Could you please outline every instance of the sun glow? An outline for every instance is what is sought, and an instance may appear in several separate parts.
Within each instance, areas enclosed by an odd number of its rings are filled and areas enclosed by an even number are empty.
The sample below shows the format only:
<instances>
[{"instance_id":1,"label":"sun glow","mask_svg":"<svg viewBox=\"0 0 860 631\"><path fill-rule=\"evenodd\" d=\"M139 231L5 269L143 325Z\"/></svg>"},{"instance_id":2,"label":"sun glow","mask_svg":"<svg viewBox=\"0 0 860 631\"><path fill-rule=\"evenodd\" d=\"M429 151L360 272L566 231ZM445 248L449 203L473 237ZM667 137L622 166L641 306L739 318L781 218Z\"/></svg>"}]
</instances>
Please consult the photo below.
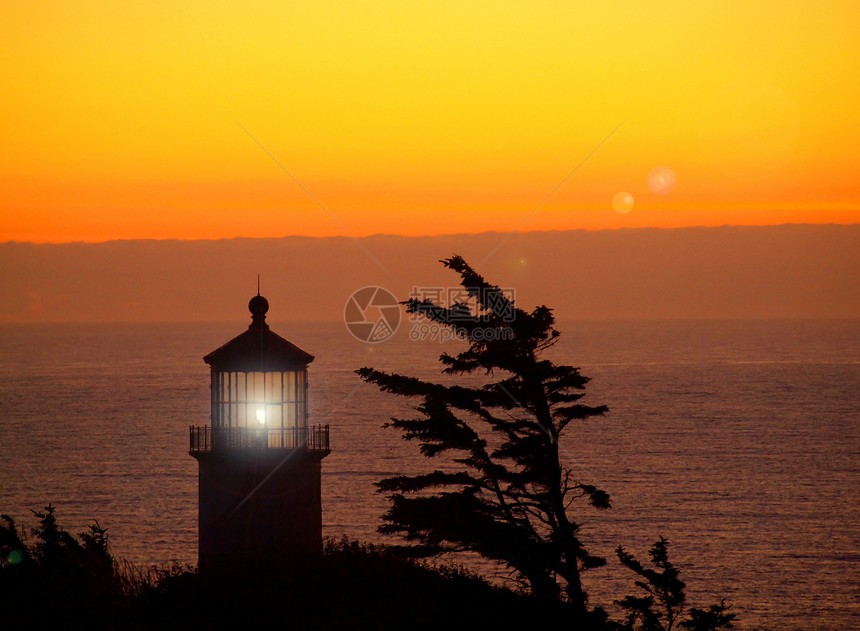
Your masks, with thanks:
<instances>
[{"instance_id":1,"label":"sun glow","mask_svg":"<svg viewBox=\"0 0 860 631\"><path fill-rule=\"evenodd\" d=\"M433 234L511 229L550 195L520 230L804 222L858 222L859 93L850 79L860 60L855 28L860 7L835 0L696 3L662 0L647 3L397 2L287 4L261 1L214 5L197 1L135 4L91 0L83 3L11 3L0 26L0 61L7 98L0 100L0 239L47 241L305 235ZM656 165L668 165L677 177L675 190L650 186L648 175ZM606 203L620 190L636 198L636 211L622 214Z\"/></svg>"}]
</instances>

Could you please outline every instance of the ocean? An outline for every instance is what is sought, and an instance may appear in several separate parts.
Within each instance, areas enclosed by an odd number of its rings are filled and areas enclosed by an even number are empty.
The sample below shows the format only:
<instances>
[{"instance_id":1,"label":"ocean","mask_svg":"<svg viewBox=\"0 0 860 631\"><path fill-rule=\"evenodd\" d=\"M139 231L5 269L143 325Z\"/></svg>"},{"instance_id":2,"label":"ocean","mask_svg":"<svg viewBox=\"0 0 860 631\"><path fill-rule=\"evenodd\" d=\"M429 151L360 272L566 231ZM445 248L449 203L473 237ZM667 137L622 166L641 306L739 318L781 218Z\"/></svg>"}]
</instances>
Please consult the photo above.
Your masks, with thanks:
<instances>
[{"instance_id":1,"label":"ocean","mask_svg":"<svg viewBox=\"0 0 860 631\"><path fill-rule=\"evenodd\" d=\"M608 557L608 566L585 574L592 603L610 606L613 599L633 592L632 577L615 562L614 549L620 544L644 561L649 545L661 534L670 540L670 556L688 585L688 604L702 607L723 597L733 604L740 629L860 629L860 320L758 320L754 321L693 321L559 322L560 341L549 353L554 360L579 366L590 379L585 403L609 405L609 414L569 429L563 452L575 475L610 492L614 508L603 513L579 504L570 509L591 552ZM140 566L172 562L196 563L196 461L188 455L188 426L208 423L209 379L202 356L244 330L247 323L228 324L132 324L0 325L0 510L28 528L36 523L30 511L53 502L61 525L77 534L96 518L108 531L114 554ZM392 339L376 344L359 343L341 323L274 323L271 328L316 356L310 367L310 423L331 425L332 452L323 462L323 535L382 543L388 540L376 531L387 503L372 484L389 475L420 470L428 464L395 430L381 428L390 417L411 413L410 403L361 382L353 371L363 366L429 378L439 376L438 354L461 349L460 342L410 341L407 321ZM499 579L500 569L466 559L478 571Z\"/></svg>"}]
</instances>

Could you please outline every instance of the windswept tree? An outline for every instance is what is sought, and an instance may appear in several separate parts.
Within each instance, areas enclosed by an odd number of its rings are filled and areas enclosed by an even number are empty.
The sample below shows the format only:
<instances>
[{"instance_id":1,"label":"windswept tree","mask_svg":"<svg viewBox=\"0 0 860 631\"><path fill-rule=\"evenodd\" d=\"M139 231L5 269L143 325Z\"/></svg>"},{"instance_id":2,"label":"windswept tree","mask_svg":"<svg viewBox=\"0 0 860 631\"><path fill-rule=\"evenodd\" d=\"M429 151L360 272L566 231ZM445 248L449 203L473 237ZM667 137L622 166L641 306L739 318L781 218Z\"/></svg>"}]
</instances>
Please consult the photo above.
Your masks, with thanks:
<instances>
[{"instance_id":1,"label":"windswept tree","mask_svg":"<svg viewBox=\"0 0 860 631\"><path fill-rule=\"evenodd\" d=\"M482 374L486 380L481 386L449 385L363 368L357 371L361 378L387 392L420 399L415 418L396 418L386 425L401 430L404 439L417 442L424 457L446 460L445 465L422 474L390 477L377 483L379 491L387 493L391 503L380 532L401 534L415 544L420 553L429 555L452 551L471 551L507 565L538 597L567 600L578 619L587 616L587 596L580 579L584 571L604 565L606 560L587 551L580 538L580 519L571 513L577 499L599 509L610 508L609 494L579 478L565 463L564 433L607 411L607 407L582 404L587 379L575 367L555 364L543 354L559 340L551 310L543 305L530 312L521 309L498 287L487 282L458 255L440 262L458 274L470 299L447 306L415 298L404 303L409 313L418 314L452 331L469 345L459 355L441 354L444 374L454 375Z\"/></svg>"}]
</instances>

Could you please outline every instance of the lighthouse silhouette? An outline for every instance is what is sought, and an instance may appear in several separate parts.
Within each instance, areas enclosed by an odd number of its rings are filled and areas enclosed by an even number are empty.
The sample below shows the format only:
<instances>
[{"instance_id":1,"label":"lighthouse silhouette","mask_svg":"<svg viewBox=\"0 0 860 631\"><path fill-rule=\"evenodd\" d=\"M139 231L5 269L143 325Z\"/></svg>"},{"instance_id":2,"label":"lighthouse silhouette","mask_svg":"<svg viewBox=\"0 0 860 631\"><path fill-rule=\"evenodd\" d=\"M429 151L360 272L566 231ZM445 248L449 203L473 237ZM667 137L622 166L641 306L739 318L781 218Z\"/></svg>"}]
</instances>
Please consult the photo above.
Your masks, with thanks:
<instances>
[{"instance_id":1,"label":"lighthouse silhouette","mask_svg":"<svg viewBox=\"0 0 860 631\"><path fill-rule=\"evenodd\" d=\"M249 303L252 320L247 330L204 357L211 370L211 406L210 425L190 427L190 453L198 462L198 548L200 569L205 570L225 561L250 561L319 553L321 549L321 460L330 453L329 426L308 426L308 366L315 357L270 330L265 318L270 304L258 291Z\"/></svg>"}]
</instances>

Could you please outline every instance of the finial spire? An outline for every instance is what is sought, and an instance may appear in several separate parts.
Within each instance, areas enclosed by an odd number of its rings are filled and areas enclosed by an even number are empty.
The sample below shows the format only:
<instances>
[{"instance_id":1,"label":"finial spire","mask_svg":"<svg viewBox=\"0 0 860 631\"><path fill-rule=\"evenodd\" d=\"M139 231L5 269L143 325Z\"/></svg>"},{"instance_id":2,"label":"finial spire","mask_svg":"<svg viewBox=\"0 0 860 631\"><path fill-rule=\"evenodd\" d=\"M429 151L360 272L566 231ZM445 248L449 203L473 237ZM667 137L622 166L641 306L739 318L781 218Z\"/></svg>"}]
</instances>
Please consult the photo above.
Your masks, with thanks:
<instances>
[{"instance_id":1,"label":"finial spire","mask_svg":"<svg viewBox=\"0 0 860 631\"><path fill-rule=\"evenodd\" d=\"M257 285L257 296L260 296L260 275L258 272Z\"/></svg>"}]
</instances>

